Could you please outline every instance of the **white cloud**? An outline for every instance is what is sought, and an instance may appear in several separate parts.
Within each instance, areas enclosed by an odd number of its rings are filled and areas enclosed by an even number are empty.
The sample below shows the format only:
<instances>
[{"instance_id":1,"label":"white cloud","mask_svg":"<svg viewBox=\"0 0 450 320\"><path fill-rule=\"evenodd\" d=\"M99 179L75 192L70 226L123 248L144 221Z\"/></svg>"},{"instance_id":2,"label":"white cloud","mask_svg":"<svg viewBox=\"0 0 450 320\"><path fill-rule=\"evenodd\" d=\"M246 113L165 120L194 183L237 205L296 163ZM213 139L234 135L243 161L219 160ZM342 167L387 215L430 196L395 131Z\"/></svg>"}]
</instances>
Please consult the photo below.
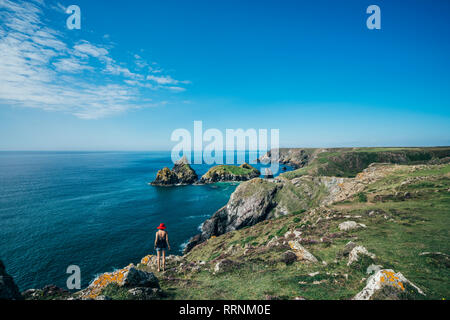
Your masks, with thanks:
<instances>
[{"instance_id":1,"label":"white cloud","mask_svg":"<svg viewBox=\"0 0 450 320\"><path fill-rule=\"evenodd\" d=\"M161 85L174 85L182 83L184 84L188 84L191 82L187 81L181 81L173 79L172 77L168 75L164 76L160 76L148 75L146 79L152 81L153 81Z\"/></svg>"},{"instance_id":2,"label":"white cloud","mask_svg":"<svg viewBox=\"0 0 450 320\"><path fill-rule=\"evenodd\" d=\"M75 73L79 73L83 71L84 70L92 70L93 68L87 65L79 60L75 58L71 57L72 58L61 59L57 60L57 61L52 63L56 68L58 71L62 72Z\"/></svg>"},{"instance_id":3,"label":"white cloud","mask_svg":"<svg viewBox=\"0 0 450 320\"><path fill-rule=\"evenodd\" d=\"M10 105L70 113L82 119L94 119L134 109L157 106L163 104L157 102L147 103L148 99L144 99L140 90L165 88L171 91L184 91L179 85L186 82L178 81L167 75L160 77L156 86L146 81L146 75L132 71L121 62L115 62L107 46L97 45L84 40L78 42L74 45L68 43L64 34L45 25L42 18L43 12L41 0L21 1L0 0L0 71L0 103ZM58 3L49 7L53 10L62 11L63 6ZM138 56L134 58L144 65L145 60ZM89 72L81 77L81 72ZM98 78L103 74L104 78Z\"/></svg>"},{"instance_id":4,"label":"white cloud","mask_svg":"<svg viewBox=\"0 0 450 320\"><path fill-rule=\"evenodd\" d=\"M168 86L170 87L163 87L165 88L172 91L179 92L185 91L186 89L182 87L172 86Z\"/></svg>"},{"instance_id":5,"label":"white cloud","mask_svg":"<svg viewBox=\"0 0 450 320\"><path fill-rule=\"evenodd\" d=\"M108 50L104 49L106 48L98 47L96 46L91 44L87 41L82 41L81 43L74 46L74 48L78 53L85 54L89 55L96 58L103 57L108 55Z\"/></svg>"}]
</instances>

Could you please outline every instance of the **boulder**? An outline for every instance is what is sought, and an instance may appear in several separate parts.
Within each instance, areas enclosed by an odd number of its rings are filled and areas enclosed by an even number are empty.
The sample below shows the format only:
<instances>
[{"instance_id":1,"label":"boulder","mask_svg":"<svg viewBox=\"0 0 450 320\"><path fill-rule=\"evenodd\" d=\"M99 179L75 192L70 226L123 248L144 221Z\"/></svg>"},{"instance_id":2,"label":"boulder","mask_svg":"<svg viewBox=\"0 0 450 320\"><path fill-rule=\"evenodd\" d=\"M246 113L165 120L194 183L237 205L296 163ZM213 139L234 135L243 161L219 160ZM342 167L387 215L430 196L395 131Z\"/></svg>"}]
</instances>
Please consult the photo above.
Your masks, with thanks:
<instances>
[{"instance_id":1,"label":"boulder","mask_svg":"<svg viewBox=\"0 0 450 320\"><path fill-rule=\"evenodd\" d=\"M363 290L356 294L353 300L399 300L420 298L420 296L425 296L422 290L407 279L400 273L396 273L390 269L383 269L378 271L373 275L369 277Z\"/></svg>"},{"instance_id":2,"label":"boulder","mask_svg":"<svg viewBox=\"0 0 450 320\"><path fill-rule=\"evenodd\" d=\"M284 252L284 253L281 260L283 262L287 265L289 265L291 264L297 260L297 256L294 252L289 250L289 251Z\"/></svg>"},{"instance_id":3,"label":"boulder","mask_svg":"<svg viewBox=\"0 0 450 320\"><path fill-rule=\"evenodd\" d=\"M380 265L371 264L371 266L370 264L366 271L366 274L371 274L375 272L377 272L382 269L382 266Z\"/></svg>"},{"instance_id":4,"label":"boulder","mask_svg":"<svg viewBox=\"0 0 450 320\"><path fill-rule=\"evenodd\" d=\"M13 277L8 274L7 273L4 265L2 261L0 259L0 300L21 300L23 299L20 293L18 288L13 279Z\"/></svg>"},{"instance_id":5,"label":"boulder","mask_svg":"<svg viewBox=\"0 0 450 320\"><path fill-rule=\"evenodd\" d=\"M292 230L294 231L289 231L285 233L284 237L289 240L298 239L300 239L301 234L302 236L302 231L298 230Z\"/></svg>"},{"instance_id":6,"label":"boulder","mask_svg":"<svg viewBox=\"0 0 450 320\"><path fill-rule=\"evenodd\" d=\"M349 241L345 246L342 252L342 256L346 257L347 256L348 256L353 249L357 246L357 244L351 241Z\"/></svg>"},{"instance_id":7,"label":"boulder","mask_svg":"<svg viewBox=\"0 0 450 320\"><path fill-rule=\"evenodd\" d=\"M344 231L348 231L361 228L366 228L365 224L357 223L354 221L346 221L340 224L339 225L339 230Z\"/></svg>"},{"instance_id":8,"label":"boulder","mask_svg":"<svg viewBox=\"0 0 450 320\"><path fill-rule=\"evenodd\" d=\"M159 288L159 282L155 275L151 272L147 272L139 270L133 267L131 267L124 275L122 281L118 283L120 286L133 287L144 287Z\"/></svg>"},{"instance_id":9,"label":"boulder","mask_svg":"<svg viewBox=\"0 0 450 320\"><path fill-rule=\"evenodd\" d=\"M309 263L317 263L318 261L316 257L315 257L302 246L297 240L292 240L294 241L289 241L288 243L292 250L295 254L297 256L297 260L302 261Z\"/></svg>"},{"instance_id":10,"label":"boulder","mask_svg":"<svg viewBox=\"0 0 450 320\"><path fill-rule=\"evenodd\" d=\"M440 252L423 252L418 255L428 258L431 262L436 265L441 265L447 268L450 268L450 256L444 253Z\"/></svg>"},{"instance_id":11,"label":"boulder","mask_svg":"<svg viewBox=\"0 0 450 320\"><path fill-rule=\"evenodd\" d=\"M113 283L121 287L125 287L129 288L134 287L142 287L159 288L159 282L155 275L151 272L147 272L137 269L132 263L130 265L122 269L120 269L110 273L104 273L99 276L85 289L79 292L80 298L85 299L96 299L108 285Z\"/></svg>"},{"instance_id":12,"label":"boulder","mask_svg":"<svg viewBox=\"0 0 450 320\"><path fill-rule=\"evenodd\" d=\"M142 287L137 287L129 290L128 291L128 292L134 299L139 300L152 300L160 298L162 293L160 289L156 288Z\"/></svg>"},{"instance_id":13,"label":"boulder","mask_svg":"<svg viewBox=\"0 0 450 320\"><path fill-rule=\"evenodd\" d=\"M376 257L375 255L369 252L368 251L365 247L361 246L356 246L350 251L349 255L349 259L347 265L349 266L355 262L358 261L361 255L365 255L371 258L371 259L375 259Z\"/></svg>"},{"instance_id":14,"label":"boulder","mask_svg":"<svg viewBox=\"0 0 450 320\"><path fill-rule=\"evenodd\" d=\"M216 274L230 271L239 266L239 263L236 262L229 259L224 259L217 262L214 268L214 274Z\"/></svg>"}]
</instances>

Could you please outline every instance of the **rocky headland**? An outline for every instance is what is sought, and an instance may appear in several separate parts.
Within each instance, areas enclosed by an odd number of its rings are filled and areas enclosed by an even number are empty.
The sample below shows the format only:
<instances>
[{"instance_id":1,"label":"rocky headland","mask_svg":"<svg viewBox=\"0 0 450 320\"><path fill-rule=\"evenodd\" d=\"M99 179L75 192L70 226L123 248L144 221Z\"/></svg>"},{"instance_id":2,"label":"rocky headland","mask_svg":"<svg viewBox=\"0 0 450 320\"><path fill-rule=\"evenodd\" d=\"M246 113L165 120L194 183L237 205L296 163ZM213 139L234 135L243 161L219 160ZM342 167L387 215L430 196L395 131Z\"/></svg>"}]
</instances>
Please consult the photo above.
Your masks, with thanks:
<instances>
[{"instance_id":1,"label":"rocky headland","mask_svg":"<svg viewBox=\"0 0 450 320\"><path fill-rule=\"evenodd\" d=\"M310 150L308 164L293 171L284 173L273 179L254 178L239 185L225 206L212 215L203 225L202 232L191 239L182 256L168 256L166 273L156 273L156 257L148 255L138 263L113 272L100 275L85 290L68 294L51 287L21 294L24 299L42 299L44 292L56 294L50 298L75 299L211 299L347 299L364 300L447 299L450 294L448 283L450 267L448 229L450 222L450 148L350 148L337 150L321 149ZM305 156L300 152L287 152L292 163L294 155Z\"/></svg>"}]
</instances>

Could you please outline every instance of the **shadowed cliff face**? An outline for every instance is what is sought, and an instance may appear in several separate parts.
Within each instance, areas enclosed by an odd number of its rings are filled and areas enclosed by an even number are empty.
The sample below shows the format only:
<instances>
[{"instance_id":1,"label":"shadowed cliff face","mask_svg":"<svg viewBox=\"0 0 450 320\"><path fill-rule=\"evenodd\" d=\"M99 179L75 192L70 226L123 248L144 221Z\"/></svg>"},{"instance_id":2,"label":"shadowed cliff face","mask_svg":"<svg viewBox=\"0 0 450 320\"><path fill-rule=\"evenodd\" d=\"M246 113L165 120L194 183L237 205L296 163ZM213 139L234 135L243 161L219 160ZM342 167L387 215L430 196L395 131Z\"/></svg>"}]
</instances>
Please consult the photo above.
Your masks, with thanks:
<instances>
[{"instance_id":1,"label":"shadowed cliff face","mask_svg":"<svg viewBox=\"0 0 450 320\"><path fill-rule=\"evenodd\" d=\"M12 277L8 274L7 273L4 265L2 261L0 259L0 300L22 300L22 297L17 286L14 281Z\"/></svg>"}]
</instances>

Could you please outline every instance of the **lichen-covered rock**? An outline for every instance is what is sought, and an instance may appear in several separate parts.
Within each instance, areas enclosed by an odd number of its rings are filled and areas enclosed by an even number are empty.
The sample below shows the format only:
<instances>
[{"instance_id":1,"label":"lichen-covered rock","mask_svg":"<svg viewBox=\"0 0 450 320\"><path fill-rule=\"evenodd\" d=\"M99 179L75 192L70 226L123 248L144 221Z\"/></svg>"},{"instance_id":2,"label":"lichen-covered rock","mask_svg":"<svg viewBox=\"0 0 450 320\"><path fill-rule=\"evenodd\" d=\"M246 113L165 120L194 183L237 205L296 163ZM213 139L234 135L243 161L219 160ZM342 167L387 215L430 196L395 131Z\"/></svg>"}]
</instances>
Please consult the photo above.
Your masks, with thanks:
<instances>
[{"instance_id":1,"label":"lichen-covered rock","mask_svg":"<svg viewBox=\"0 0 450 320\"><path fill-rule=\"evenodd\" d=\"M217 262L214 268L214 274L231 271L232 270L239 266L239 263L235 261L233 261L229 259L224 259Z\"/></svg>"},{"instance_id":2,"label":"lichen-covered rock","mask_svg":"<svg viewBox=\"0 0 450 320\"><path fill-rule=\"evenodd\" d=\"M425 295L421 289L412 283L401 274L389 269L384 269L378 271L368 279L365 288L356 295L352 300L396 300L413 299Z\"/></svg>"},{"instance_id":3,"label":"lichen-covered rock","mask_svg":"<svg viewBox=\"0 0 450 320\"><path fill-rule=\"evenodd\" d=\"M159 282L155 275L151 272L147 272L139 270L131 266L128 271L124 273L124 276L122 281L117 284L128 287L144 287L159 288Z\"/></svg>"},{"instance_id":4,"label":"lichen-covered rock","mask_svg":"<svg viewBox=\"0 0 450 320\"><path fill-rule=\"evenodd\" d=\"M137 269L132 263L130 265L122 269L109 273L104 273L99 276L85 289L79 292L79 296L84 299L96 299L101 294L102 290L112 283L114 283L121 287L142 287L159 288L159 282L155 275L151 272L147 272Z\"/></svg>"},{"instance_id":5,"label":"lichen-covered rock","mask_svg":"<svg viewBox=\"0 0 450 320\"><path fill-rule=\"evenodd\" d=\"M348 231L361 228L366 228L366 225L359 223L354 222L356 221L346 221L338 225L339 229L339 230L344 231Z\"/></svg>"},{"instance_id":6,"label":"lichen-covered rock","mask_svg":"<svg viewBox=\"0 0 450 320\"><path fill-rule=\"evenodd\" d=\"M20 293L18 288L13 279L9 274L7 274L5 267L2 261L0 259L0 300L21 300L23 299Z\"/></svg>"},{"instance_id":7,"label":"lichen-covered rock","mask_svg":"<svg viewBox=\"0 0 450 320\"><path fill-rule=\"evenodd\" d=\"M217 182L238 181L246 181L260 176L260 171L248 164L245 163L240 166L226 165L221 165L215 166L210 169L204 174L200 180L200 183L213 183Z\"/></svg>"},{"instance_id":8,"label":"lichen-covered rock","mask_svg":"<svg viewBox=\"0 0 450 320\"><path fill-rule=\"evenodd\" d=\"M292 250L295 254L297 256L297 260L302 261L304 261L310 263L317 263L318 261L316 257L315 257L300 244L297 240L292 240L294 241L289 241L288 243Z\"/></svg>"},{"instance_id":9,"label":"lichen-covered rock","mask_svg":"<svg viewBox=\"0 0 450 320\"><path fill-rule=\"evenodd\" d=\"M349 255L349 259L347 265L349 266L351 265L359 259L361 255L365 255L371 258L371 259L375 259L377 257L376 256L368 251L365 247L361 246L356 246L350 251Z\"/></svg>"}]
</instances>

